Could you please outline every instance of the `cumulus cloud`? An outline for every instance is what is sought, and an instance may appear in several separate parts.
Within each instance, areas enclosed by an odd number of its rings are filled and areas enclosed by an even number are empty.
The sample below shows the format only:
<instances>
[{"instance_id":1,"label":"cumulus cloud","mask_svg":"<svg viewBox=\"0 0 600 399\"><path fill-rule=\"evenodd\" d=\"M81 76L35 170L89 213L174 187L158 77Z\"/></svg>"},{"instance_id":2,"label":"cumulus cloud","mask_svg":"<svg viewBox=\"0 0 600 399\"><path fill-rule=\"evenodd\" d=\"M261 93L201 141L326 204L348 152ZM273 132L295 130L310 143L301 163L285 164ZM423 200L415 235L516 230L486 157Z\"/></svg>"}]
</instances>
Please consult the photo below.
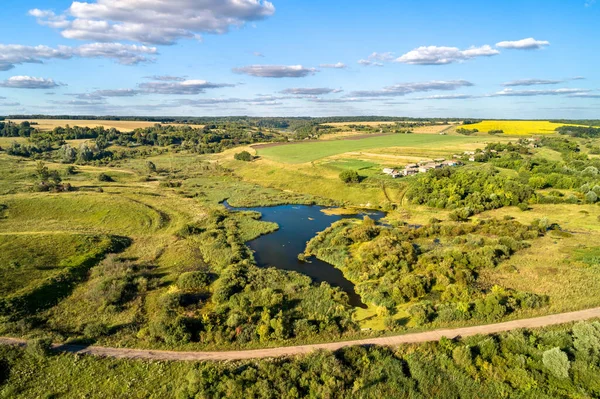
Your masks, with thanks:
<instances>
[{"instance_id":1,"label":"cumulus cloud","mask_svg":"<svg viewBox=\"0 0 600 399\"><path fill-rule=\"evenodd\" d=\"M289 88L280 92L283 94L303 96L316 96L321 95L342 92L338 89L324 88Z\"/></svg>"},{"instance_id":2,"label":"cumulus cloud","mask_svg":"<svg viewBox=\"0 0 600 399\"><path fill-rule=\"evenodd\" d=\"M478 47L474 47L464 50L454 47L423 46L415 49L397 58L395 62L415 65L443 65L453 63L466 61L478 57L486 56L487 57L499 54L499 51L488 45Z\"/></svg>"},{"instance_id":3,"label":"cumulus cloud","mask_svg":"<svg viewBox=\"0 0 600 399\"><path fill-rule=\"evenodd\" d=\"M508 49L533 50L542 48L551 44L547 41L537 40L533 38L528 38L515 41L503 41L496 44L497 47Z\"/></svg>"},{"instance_id":4,"label":"cumulus cloud","mask_svg":"<svg viewBox=\"0 0 600 399\"><path fill-rule=\"evenodd\" d=\"M27 89L46 89L53 88L64 85L56 82L52 79L41 78L26 76L13 76L6 80L0 82L0 87L10 88Z\"/></svg>"},{"instance_id":5,"label":"cumulus cloud","mask_svg":"<svg viewBox=\"0 0 600 399\"><path fill-rule=\"evenodd\" d=\"M59 15L47 10L34 9L29 12L40 24L61 30L62 36L69 39L90 40L103 42L116 41L132 41L156 44L172 44L181 38L200 38L200 33L224 34L232 27L239 27L250 21L262 20L274 14L275 8L271 2L264 0L95 0L87 1L74 1L66 11Z\"/></svg>"},{"instance_id":6,"label":"cumulus cloud","mask_svg":"<svg viewBox=\"0 0 600 399\"><path fill-rule=\"evenodd\" d=\"M152 60L147 56L157 54L157 49L152 47L133 45L128 45L117 43L92 43L76 47L62 46L55 48L41 45L39 46L27 46L11 44L0 44L0 71L5 71L13 68L17 65L28 63L42 63L46 60L55 59L70 59L74 57L89 58L107 58L115 60L120 63L126 65L132 65Z\"/></svg>"},{"instance_id":7,"label":"cumulus cloud","mask_svg":"<svg viewBox=\"0 0 600 399\"><path fill-rule=\"evenodd\" d=\"M347 68L347 65L341 62L337 62L339 63L331 64L320 64L319 67L322 68L341 69Z\"/></svg>"},{"instance_id":8,"label":"cumulus cloud","mask_svg":"<svg viewBox=\"0 0 600 399\"><path fill-rule=\"evenodd\" d=\"M307 68L300 65L287 66L277 65L252 65L250 66L235 68L234 67L233 72L257 77L280 78L297 78L304 77L315 74L318 71L314 68Z\"/></svg>"},{"instance_id":9,"label":"cumulus cloud","mask_svg":"<svg viewBox=\"0 0 600 399\"><path fill-rule=\"evenodd\" d=\"M463 80L454 80L450 81L441 81L415 82L403 83L391 86L385 87L381 90L363 91L357 91L350 93L349 97L386 97L403 96L407 94L421 92L455 90L459 88L473 86L473 83Z\"/></svg>"},{"instance_id":10,"label":"cumulus cloud","mask_svg":"<svg viewBox=\"0 0 600 399\"><path fill-rule=\"evenodd\" d=\"M139 86L140 90L145 93L156 94L179 95L194 95L204 93L207 89L211 89L228 87L232 87L235 85L220 83L213 83L203 80L186 80L182 81L161 81L141 83Z\"/></svg>"},{"instance_id":11,"label":"cumulus cloud","mask_svg":"<svg viewBox=\"0 0 600 399\"><path fill-rule=\"evenodd\" d=\"M492 97L513 96L519 97L540 96L570 95L571 96L584 94L591 92L587 89L571 88L559 88L561 89L539 90L522 90L504 89L501 91L488 95L488 96Z\"/></svg>"}]
</instances>

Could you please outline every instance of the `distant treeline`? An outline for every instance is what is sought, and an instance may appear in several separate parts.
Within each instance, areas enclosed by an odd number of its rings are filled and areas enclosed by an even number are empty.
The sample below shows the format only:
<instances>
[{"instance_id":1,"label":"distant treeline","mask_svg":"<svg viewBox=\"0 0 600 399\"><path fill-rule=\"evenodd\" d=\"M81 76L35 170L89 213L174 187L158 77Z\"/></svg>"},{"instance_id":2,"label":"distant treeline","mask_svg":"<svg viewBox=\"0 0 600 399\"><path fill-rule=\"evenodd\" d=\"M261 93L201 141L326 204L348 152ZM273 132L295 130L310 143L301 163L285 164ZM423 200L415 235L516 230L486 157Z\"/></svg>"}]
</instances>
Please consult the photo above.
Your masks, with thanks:
<instances>
[{"instance_id":1,"label":"distant treeline","mask_svg":"<svg viewBox=\"0 0 600 399\"><path fill-rule=\"evenodd\" d=\"M600 119L582 120L574 120L563 119L559 120L551 120L550 122L554 123L567 124L575 124L579 125L596 126L600 126Z\"/></svg>"},{"instance_id":2,"label":"distant treeline","mask_svg":"<svg viewBox=\"0 0 600 399\"><path fill-rule=\"evenodd\" d=\"M596 138L600 137L600 128L595 128L591 126L587 127L583 126L562 126L554 130L563 135L567 135L572 137L587 138Z\"/></svg>"}]
</instances>

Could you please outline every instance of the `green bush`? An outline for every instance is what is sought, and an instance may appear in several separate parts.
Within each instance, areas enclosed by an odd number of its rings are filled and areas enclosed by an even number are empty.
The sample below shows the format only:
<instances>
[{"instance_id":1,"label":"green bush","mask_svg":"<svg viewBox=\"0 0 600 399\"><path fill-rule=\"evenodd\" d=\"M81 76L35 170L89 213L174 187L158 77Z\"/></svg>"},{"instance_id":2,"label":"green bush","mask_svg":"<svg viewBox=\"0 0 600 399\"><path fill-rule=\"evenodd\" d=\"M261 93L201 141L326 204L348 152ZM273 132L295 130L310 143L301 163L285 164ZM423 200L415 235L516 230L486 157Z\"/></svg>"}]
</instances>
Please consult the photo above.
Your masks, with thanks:
<instances>
[{"instance_id":1,"label":"green bush","mask_svg":"<svg viewBox=\"0 0 600 399\"><path fill-rule=\"evenodd\" d=\"M347 170L340 173L339 177L343 182L348 184L351 183L358 183L360 182L360 178L357 172L353 170Z\"/></svg>"},{"instance_id":2,"label":"green bush","mask_svg":"<svg viewBox=\"0 0 600 399\"><path fill-rule=\"evenodd\" d=\"M234 158L237 160L248 162L252 161L255 158L247 151L243 151L239 153L234 154Z\"/></svg>"},{"instance_id":3,"label":"green bush","mask_svg":"<svg viewBox=\"0 0 600 399\"><path fill-rule=\"evenodd\" d=\"M34 357L45 357L49 355L51 351L52 343L51 339L45 338L37 338L27 342L26 352L30 355Z\"/></svg>"},{"instance_id":4,"label":"green bush","mask_svg":"<svg viewBox=\"0 0 600 399\"><path fill-rule=\"evenodd\" d=\"M569 377L570 363L567 354L563 352L560 348L556 347L543 353L543 364L548 370L551 374L558 378L565 379Z\"/></svg>"},{"instance_id":5,"label":"green bush","mask_svg":"<svg viewBox=\"0 0 600 399\"><path fill-rule=\"evenodd\" d=\"M201 271L195 271L193 272L187 272L180 275L177 281L177 287L183 291L192 292L198 292L206 289L210 281L209 276L205 272Z\"/></svg>"},{"instance_id":6,"label":"green bush","mask_svg":"<svg viewBox=\"0 0 600 399\"><path fill-rule=\"evenodd\" d=\"M98 176L98 180L101 182L113 182L114 180L111 176L105 173L100 173Z\"/></svg>"}]
</instances>

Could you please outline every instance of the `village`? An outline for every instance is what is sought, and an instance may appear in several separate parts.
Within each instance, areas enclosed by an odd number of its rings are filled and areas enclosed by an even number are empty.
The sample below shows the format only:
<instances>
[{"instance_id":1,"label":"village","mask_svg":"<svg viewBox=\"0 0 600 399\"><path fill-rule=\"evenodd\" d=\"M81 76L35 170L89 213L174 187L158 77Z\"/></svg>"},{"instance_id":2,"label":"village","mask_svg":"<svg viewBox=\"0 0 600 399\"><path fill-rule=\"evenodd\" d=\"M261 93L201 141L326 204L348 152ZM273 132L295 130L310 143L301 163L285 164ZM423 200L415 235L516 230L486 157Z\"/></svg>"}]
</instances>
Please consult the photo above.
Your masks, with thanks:
<instances>
[{"instance_id":1,"label":"village","mask_svg":"<svg viewBox=\"0 0 600 399\"><path fill-rule=\"evenodd\" d=\"M462 161L456 160L447 160L442 158L440 159L435 159L432 161L422 161L418 163L414 164L410 164L406 165L404 169L400 170L401 169L387 168L383 169L383 173L392 177L392 178L396 178L408 176L415 175L419 173L426 173L431 170L435 169L439 169L445 167L454 167L463 165Z\"/></svg>"}]
</instances>

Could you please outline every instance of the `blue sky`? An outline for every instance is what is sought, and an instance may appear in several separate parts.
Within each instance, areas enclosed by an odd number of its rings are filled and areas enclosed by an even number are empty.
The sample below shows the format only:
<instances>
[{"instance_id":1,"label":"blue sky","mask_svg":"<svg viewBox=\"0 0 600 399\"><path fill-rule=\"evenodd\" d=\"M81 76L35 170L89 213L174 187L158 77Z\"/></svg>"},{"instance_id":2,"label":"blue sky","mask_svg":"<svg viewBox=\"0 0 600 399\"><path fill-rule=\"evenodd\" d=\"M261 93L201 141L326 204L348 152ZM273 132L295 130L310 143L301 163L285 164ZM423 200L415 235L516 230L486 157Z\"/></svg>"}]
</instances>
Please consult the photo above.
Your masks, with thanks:
<instances>
[{"instance_id":1,"label":"blue sky","mask_svg":"<svg viewBox=\"0 0 600 399\"><path fill-rule=\"evenodd\" d=\"M3 0L2 5L3 22L0 26L0 114L188 115L193 116L226 115L287 116L372 115L432 117L526 118L600 118L600 2L589 0L504 1L500 2L425 0L421 1L381 0L373 1L333 0L84 0L77 2L62 0Z\"/></svg>"}]
</instances>

